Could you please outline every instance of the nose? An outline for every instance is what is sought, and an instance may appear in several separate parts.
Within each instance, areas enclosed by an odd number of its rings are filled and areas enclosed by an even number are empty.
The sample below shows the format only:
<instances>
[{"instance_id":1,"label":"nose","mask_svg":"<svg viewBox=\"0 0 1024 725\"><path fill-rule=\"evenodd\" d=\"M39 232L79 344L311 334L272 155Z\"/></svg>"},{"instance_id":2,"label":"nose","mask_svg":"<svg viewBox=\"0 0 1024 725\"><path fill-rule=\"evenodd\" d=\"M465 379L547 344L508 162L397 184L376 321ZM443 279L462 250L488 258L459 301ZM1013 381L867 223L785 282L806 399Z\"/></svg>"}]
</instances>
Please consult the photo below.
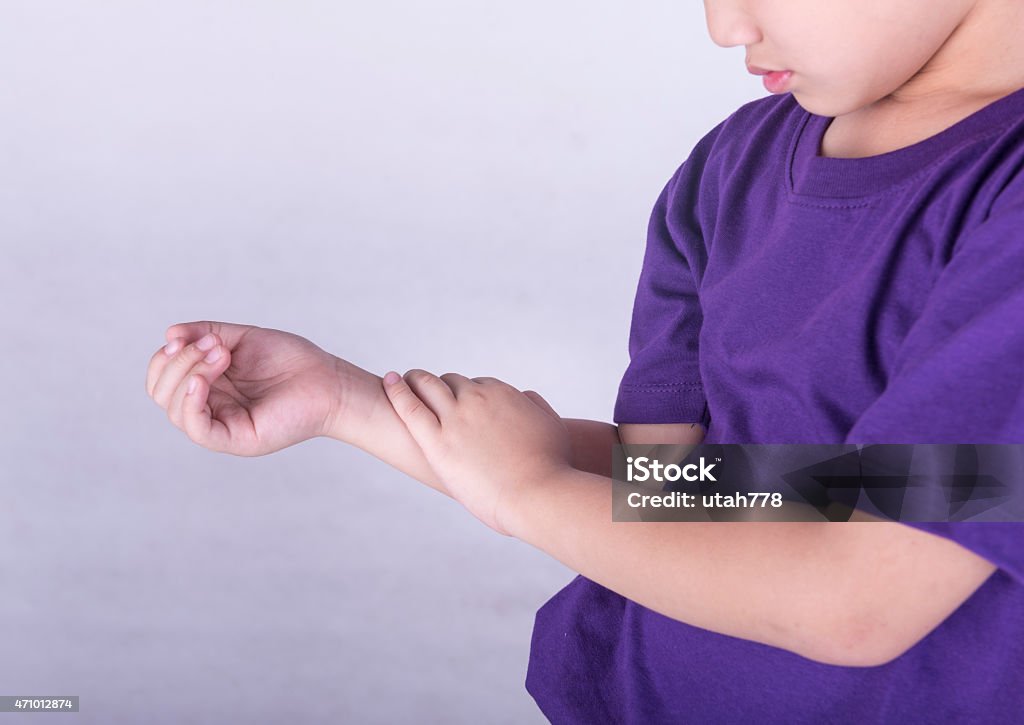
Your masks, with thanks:
<instances>
[{"instance_id":1,"label":"nose","mask_svg":"<svg viewBox=\"0 0 1024 725\"><path fill-rule=\"evenodd\" d=\"M731 47L739 45L753 45L761 40L761 33L753 18L740 7L739 3L722 0L704 0L705 15L709 34L713 42L720 47Z\"/></svg>"}]
</instances>

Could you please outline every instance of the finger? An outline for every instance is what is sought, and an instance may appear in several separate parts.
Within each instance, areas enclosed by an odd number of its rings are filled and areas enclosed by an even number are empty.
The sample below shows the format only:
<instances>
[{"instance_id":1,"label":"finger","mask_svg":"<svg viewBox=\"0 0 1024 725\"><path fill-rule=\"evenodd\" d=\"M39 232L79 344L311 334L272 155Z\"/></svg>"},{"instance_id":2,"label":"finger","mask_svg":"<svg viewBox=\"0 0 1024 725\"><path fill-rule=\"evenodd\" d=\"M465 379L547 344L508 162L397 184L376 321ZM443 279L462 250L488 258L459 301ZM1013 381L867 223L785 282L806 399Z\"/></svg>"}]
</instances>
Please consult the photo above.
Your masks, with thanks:
<instances>
[{"instance_id":1,"label":"finger","mask_svg":"<svg viewBox=\"0 0 1024 725\"><path fill-rule=\"evenodd\" d=\"M456 394L452 387L444 380L425 370L419 369L410 369L403 377L413 392L436 416L441 422L451 412L456 403Z\"/></svg>"},{"instance_id":2,"label":"finger","mask_svg":"<svg viewBox=\"0 0 1024 725\"><path fill-rule=\"evenodd\" d=\"M440 424L435 414L415 393L404 378L394 371L390 371L384 376L383 385L387 396L393 407L415 440L426 442L431 442L439 432Z\"/></svg>"},{"instance_id":3,"label":"finger","mask_svg":"<svg viewBox=\"0 0 1024 725\"><path fill-rule=\"evenodd\" d=\"M230 363L230 353L224 348L217 346L211 352L219 350L221 355L216 361L210 362L205 358L200 359L194 366L183 375L177 387L172 393L168 401L167 408L168 417L175 426L183 430L185 425L183 405L189 385L189 378L194 375L202 377L212 391L214 382L221 376Z\"/></svg>"},{"instance_id":4,"label":"finger","mask_svg":"<svg viewBox=\"0 0 1024 725\"><path fill-rule=\"evenodd\" d=\"M250 455L256 441L254 425L249 411L225 393L213 387L202 374L190 373L176 392L169 410L175 414L176 425L187 434L192 441L214 451L229 452L238 455ZM192 399L199 395L199 400Z\"/></svg>"},{"instance_id":5,"label":"finger","mask_svg":"<svg viewBox=\"0 0 1024 725\"><path fill-rule=\"evenodd\" d=\"M147 394L153 397L156 384L169 358L186 345L197 341L205 335L212 333L230 350L234 350L246 332L258 328L250 325L242 325L212 321L197 321L185 323L179 323L169 326L164 333L168 343L161 349L166 353L163 357L156 353L151 359L147 372L146 388Z\"/></svg>"},{"instance_id":6,"label":"finger","mask_svg":"<svg viewBox=\"0 0 1024 725\"><path fill-rule=\"evenodd\" d=\"M471 379L458 373L448 372L439 377L451 390L455 399L458 400L460 396L468 390L478 387L479 383L477 378Z\"/></svg>"},{"instance_id":7,"label":"finger","mask_svg":"<svg viewBox=\"0 0 1024 725\"><path fill-rule=\"evenodd\" d=\"M527 390L523 392L527 397L557 420L561 420L560 416L540 394L532 390Z\"/></svg>"},{"instance_id":8,"label":"finger","mask_svg":"<svg viewBox=\"0 0 1024 725\"><path fill-rule=\"evenodd\" d=\"M183 338L186 344L197 340L209 333L216 335L229 349L233 350L246 332L253 330L256 326L235 324L215 321L192 321L194 322L179 323L169 326L165 332L165 337L169 342L175 338Z\"/></svg>"},{"instance_id":9,"label":"finger","mask_svg":"<svg viewBox=\"0 0 1024 725\"><path fill-rule=\"evenodd\" d=\"M148 396L152 397L157 381L162 373L167 364L174 354L183 347L186 341L181 338L175 338L160 348L152 355L147 369L146 380L146 391Z\"/></svg>"},{"instance_id":10,"label":"finger","mask_svg":"<svg viewBox=\"0 0 1024 725\"><path fill-rule=\"evenodd\" d=\"M183 382L184 393L180 405L181 428L192 441L208 449L220 452L231 448L231 434L225 423L213 417L212 409L208 402L208 398L211 391L210 384L201 374L190 374Z\"/></svg>"},{"instance_id":11,"label":"finger","mask_svg":"<svg viewBox=\"0 0 1024 725\"><path fill-rule=\"evenodd\" d=\"M183 379L199 365L198 371L206 376L208 381L213 381L227 368L230 358L227 350L213 334L185 346L173 355L165 365L153 388L152 397L162 407L167 409L175 390L179 387Z\"/></svg>"}]
</instances>

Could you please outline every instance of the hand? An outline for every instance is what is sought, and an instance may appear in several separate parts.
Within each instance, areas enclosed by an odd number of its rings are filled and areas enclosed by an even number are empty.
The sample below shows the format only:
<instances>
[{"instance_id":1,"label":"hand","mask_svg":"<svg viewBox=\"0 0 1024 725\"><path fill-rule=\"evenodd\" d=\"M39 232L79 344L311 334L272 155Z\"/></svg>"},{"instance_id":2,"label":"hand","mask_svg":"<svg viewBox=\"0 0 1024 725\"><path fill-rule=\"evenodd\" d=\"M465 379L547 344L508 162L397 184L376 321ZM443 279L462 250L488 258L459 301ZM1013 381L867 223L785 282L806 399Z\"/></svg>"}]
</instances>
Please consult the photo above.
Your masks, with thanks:
<instances>
[{"instance_id":1,"label":"hand","mask_svg":"<svg viewBox=\"0 0 1024 725\"><path fill-rule=\"evenodd\" d=\"M571 445L568 430L559 416L541 396L533 391L522 392L507 383L491 377L467 378L453 372L437 377L424 370L412 369L403 377L391 372L384 380L384 388L393 407L452 496L489 527L507 536L513 535L504 523L510 507L521 504L533 486L541 486L571 468Z\"/></svg>"},{"instance_id":2,"label":"hand","mask_svg":"<svg viewBox=\"0 0 1024 725\"><path fill-rule=\"evenodd\" d=\"M186 433L192 441L208 449L243 456L265 455L316 436L325 435L341 399L338 359L302 337L282 331L245 325L203 321L171 325L164 334L170 345L156 351L149 362L145 388L152 399L166 411L171 422ZM199 339L211 334L215 346L205 351ZM211 352L220 352L219 358L208 363L204 358ZM192 393L187 392L191 380L197 381ZM170 354L166 351L177 344Z\"/></svg>"}]
</instances>

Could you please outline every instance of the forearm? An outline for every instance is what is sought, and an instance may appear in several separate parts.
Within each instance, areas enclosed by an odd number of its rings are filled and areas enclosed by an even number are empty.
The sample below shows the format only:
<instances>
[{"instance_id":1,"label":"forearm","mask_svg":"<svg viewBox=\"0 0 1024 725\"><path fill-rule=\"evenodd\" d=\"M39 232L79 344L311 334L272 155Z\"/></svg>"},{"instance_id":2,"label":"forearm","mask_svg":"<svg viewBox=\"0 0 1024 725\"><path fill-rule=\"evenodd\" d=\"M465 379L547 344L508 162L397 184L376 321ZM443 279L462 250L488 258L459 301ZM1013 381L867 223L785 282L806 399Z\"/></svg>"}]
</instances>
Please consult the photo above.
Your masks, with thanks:
<instances>
[{"instance_id":1,"label":"forearm","mask_svg":"<svg viewBox=\"0 0 1024 725\"><path fill-rule=\"evenodd\" d=\"M355 446L402 472L447 495L447 491L392 406L384 391L381 377L338 358L338 384L343 392L335 418L328 427L329 437ZM617 425L592 420L564 418L571 440L574 468L610 477L612 445L620 443Z\"/></svg>"},{"instance_id":2,"label":"forearm","mask_svg":"<svg viewBox=\"0 0 1024 725\"><path fill-rule=\"evenodd\" d=\"M842 536L851 530L810 522L612 522L611 479L571 470L563 478L530 488L506 519L513 535L551 555L576 572L656 612L697 627L782 648L821 662L850 665L856 657L847 603L857 585L851 572L838 564L849 550Z\"/></svg>"},{"instance_id":3,"label":"forearm","mask_svg":"<svg viewBox=\"0 0 1024 725\"><path fill-rule=\"evenodd\" d=\"M392 406L383 389L382 378L338 357L336 365L337 383L340 393L334 418L327 427L328 437L357 447L409 476L446 495L450 495L441 481L423 455L421 450Z\"/></svg>"},{"instance_id":4,"label":"forearm","mask_svg":"<svg viewBox=\"0 0 1024 725\"><path fill-rule=\"evenodd\" d=\"M572 465L575 469L605 477L612 476L612 456L613 446L621 443L618 426L608 423L586 419L562 418L569 432L572 454Z\"/></svg>"}]
</instances>

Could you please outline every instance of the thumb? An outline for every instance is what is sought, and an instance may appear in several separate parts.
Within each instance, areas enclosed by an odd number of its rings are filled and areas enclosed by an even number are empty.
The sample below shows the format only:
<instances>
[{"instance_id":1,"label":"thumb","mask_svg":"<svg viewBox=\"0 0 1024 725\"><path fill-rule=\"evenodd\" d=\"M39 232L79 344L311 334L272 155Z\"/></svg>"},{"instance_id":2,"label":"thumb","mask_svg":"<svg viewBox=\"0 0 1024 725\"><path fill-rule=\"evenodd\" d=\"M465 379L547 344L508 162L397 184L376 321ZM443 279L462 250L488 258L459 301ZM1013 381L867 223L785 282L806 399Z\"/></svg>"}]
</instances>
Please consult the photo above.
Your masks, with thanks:
<instances>
[{"instance_id":1,"label":"thumb","mask_svg":"<svg viewBox=\"0 0 1024 725\"><path fill-rule=\"evenodd\" d=\"M423 402L409 386L403 377L396 372L390 371L383 377L383 386L386 394L393 407L413 437L418 442L431 442L440 431L440 423L433 411Z\"/></svg>"},{"instance_id":2,"label":"thumb","mask_svg":"<svg viewBox=\"0 0 1024 725\"><path fill-rule=\"evenodd\" d=\"M178 338L184 338L186 344L200 338L207 333L215 333L229 350L234 350L245 333L252 330L255 326L213 321L194 321L174 324L168 327L165 332L165 336L168 341Z\"/></svg>"},{"instance_id":3,"label":"thumb","mask_svg":"<svg viewBox=\"0 0 1024 725\"><path fill-rule=\"evenodd\" d=\"M207 403L211 392L210 385L203 375L193 374L185 381L186 391L181 404L183 429L193 442L214 451L225 452L230 448L230 433L223 422L213 417L211 406Z\"/></svg>"}]
</instances>

